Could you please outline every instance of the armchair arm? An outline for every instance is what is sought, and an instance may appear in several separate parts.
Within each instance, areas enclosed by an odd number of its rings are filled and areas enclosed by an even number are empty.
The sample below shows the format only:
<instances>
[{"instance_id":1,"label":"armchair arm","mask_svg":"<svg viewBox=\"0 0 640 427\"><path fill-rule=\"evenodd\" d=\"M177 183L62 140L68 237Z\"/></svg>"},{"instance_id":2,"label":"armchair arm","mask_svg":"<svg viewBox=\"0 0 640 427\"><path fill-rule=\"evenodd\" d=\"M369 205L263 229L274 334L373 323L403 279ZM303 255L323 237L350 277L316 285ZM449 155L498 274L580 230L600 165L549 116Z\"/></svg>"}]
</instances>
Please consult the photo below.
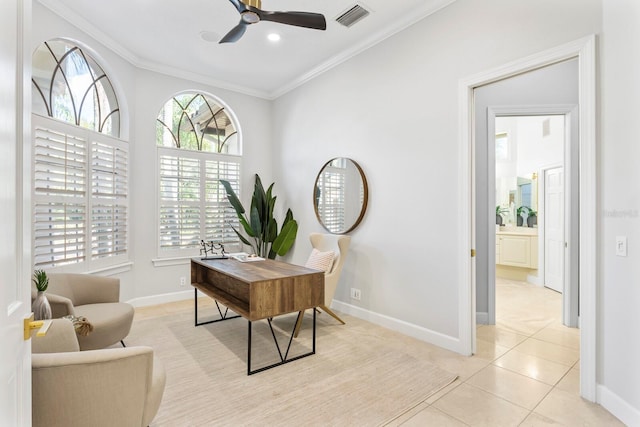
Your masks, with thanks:
<instances>
[{"instance_id":1,"label":"armchair arm","mask_svg":"<svg viewBox=\"0 0 640 427\"><path fill-rule=\"evenodd\" d=\"M53 319L50 327L46 334L40 337L36 336L36 330L32 331L32 353L36 354L39 353L79 352L79 345L75 329L72 322L66 319Z\"/></svg>"},{"instance_id":2,"label":"armchair arm","mask_svg":"<svg viewBox=\"0 0 640 427\"><path fill-rule=\"evenodd\" d=\"M68 298L51 293L47 293L46 295L51 307L52 311L52 318L57 319L69 315L75 315L74 308L72 301Z\"/></svg>"},{"instance_id":3,"label":"armchair arm","mask_svg":"<svg viewBox=\"0 0 640 427\"><path fill-rule=\"evenodd\" d=\"M153 373L153 350L148 347L130 347L65 353L32 354L33 412L33 426L70 425L104 426L123 425L142 425L148 393L152 389Z\"/></svg>"},{"instance_id":4,"label":"armchair arm","mask_svg":"<svg viewBox=\"0 0 640 427\"><path fill-rule=\"evenodd\" d=\"M49 303L51 307L53 319L60 318L69 315L75 315L73 303L69 298L63 296L48 292L46 292L46 296ZM31 302L33 303L37 295L37 291L34 289L32 289L31 294Z\"/></svg>"}]
</instances>

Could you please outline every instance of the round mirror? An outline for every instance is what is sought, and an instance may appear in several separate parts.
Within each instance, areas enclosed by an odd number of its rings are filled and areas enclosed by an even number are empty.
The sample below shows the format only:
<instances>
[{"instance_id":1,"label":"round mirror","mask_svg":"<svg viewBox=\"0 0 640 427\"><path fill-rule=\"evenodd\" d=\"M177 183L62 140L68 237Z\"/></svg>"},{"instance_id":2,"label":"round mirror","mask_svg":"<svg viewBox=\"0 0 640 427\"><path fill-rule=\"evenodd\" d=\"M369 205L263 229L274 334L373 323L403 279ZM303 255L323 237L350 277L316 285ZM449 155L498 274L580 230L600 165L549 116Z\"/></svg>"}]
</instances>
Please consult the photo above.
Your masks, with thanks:
<instances>
[{"instance_id":1,"label":"round mirror","mask_svg":"<svg viewBox=\"0 0 640 427\"><path fill-rule=\"evenodd\" d=\"M361 221L366 211L368 199L368 188L365 176L359 165L353 160L346 158L334 158L326 163L321 169L315 181L314 194L314 207L317 218L324 228L332 234L344 234L354 229Z\"/></svg>"}]
</instances>

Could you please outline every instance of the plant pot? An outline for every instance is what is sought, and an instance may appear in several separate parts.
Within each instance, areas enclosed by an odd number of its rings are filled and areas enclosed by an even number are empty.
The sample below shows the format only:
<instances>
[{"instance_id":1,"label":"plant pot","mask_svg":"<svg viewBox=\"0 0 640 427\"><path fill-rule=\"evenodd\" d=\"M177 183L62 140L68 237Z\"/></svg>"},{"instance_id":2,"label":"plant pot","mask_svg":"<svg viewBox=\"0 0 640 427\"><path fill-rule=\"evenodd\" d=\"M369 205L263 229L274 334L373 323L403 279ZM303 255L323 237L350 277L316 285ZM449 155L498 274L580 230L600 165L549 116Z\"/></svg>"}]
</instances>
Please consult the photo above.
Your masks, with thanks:
<instances>
[{"instance_id":1,"label":"plant pot","mask_svg":"<svg viewBox=\"0 0 640 427\"><path fill-rule=\"evenodd\" d=\"M496 215L496 225L502 225L503 223L503 219L501 215L497 214Z\"/></svg>"},{"instance_id":2,"label":"plant pot","mask_svg":"<svg viewBox=\"0 0 640 427\"><path fill-rule=\"evenodd\" d=\"M44 320L52 318L52 312L50 304L46 296L44 291L38 291L37 295L32 304L32 310L34 313L34 320Z\"/></svg>"},{"instance_id":3,"label":"plant pot","mask_svg":"<svg viewBox=\"0 0 640 427\"><path fill-rule=\"evenodd\" d=\"M517 217L517 226L523 226L523 217L519 215Z\"/></svg>"},{"instance_id":4,"label":"plant pot","mask_svg":"<svg viewBox=\"0 0 640 427\"><path fill-rule=\"evenodd\" d=\"M535 225L537 225L537 216L529 216L527 219L527 225L528 227L532 227Z\"/></svg>"}]
</instances>

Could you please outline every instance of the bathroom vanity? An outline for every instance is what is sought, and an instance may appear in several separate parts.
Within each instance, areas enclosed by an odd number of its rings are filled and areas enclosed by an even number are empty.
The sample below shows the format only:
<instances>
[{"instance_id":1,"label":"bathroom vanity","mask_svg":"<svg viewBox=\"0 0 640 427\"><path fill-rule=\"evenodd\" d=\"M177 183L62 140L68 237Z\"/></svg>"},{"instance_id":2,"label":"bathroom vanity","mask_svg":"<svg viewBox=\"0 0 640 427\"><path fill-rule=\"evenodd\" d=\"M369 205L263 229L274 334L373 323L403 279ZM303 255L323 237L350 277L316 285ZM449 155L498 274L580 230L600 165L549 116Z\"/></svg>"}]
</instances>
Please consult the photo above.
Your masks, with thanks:
<instances>
[{"instance_id":1,"label":"bathroom vanity","mask_svg":"<svg viewBox=\"0 0 640 427\"><path fill-rule=\"evenodd\" d=\"M521 227L501 227L496 233L496 264L515 267L521 267L531 269L538 269L538 232L537 228Z\"/></svg>"}]
</instances>

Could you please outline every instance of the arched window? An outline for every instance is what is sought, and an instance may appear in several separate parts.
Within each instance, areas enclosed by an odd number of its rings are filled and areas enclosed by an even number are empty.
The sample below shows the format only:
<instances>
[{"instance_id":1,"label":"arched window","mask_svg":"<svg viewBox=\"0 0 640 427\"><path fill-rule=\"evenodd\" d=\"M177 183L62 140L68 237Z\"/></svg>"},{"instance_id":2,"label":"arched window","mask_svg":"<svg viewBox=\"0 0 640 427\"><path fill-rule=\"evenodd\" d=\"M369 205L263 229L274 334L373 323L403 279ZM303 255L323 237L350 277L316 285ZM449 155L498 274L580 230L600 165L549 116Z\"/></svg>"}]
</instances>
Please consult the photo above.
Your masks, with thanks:
<instances>
[{"instance_id":1,"label":"arched window","mask_svg":"<svg viewBox=\"0 0 640 427\"><path fill-rule=\"evenodd\" d=\"M111 81L96 61L79 47L65 40L51 40L42 44L33 54L32 77L34 88L32 96L34 113L47 116L115 137L120 136L120 112L116 96Z\"/></svg>"},{"instance_id":2,"label":"arched window","mask_svg":"<svg viewBox=\"0 0 640 427\"><path fill-rule=\"evenodd\" d=\"M114 89L109 79L96 61L79 47L65 40L52 40L42 44L33 54L33 113L32 121L34 148L34 267L47 268L78 263L78 271L112 267L128 260L128 143L116 138L120 133L120 113Z\"/></svg>"},{"instance_id":3,"label":"arched window","mask_svg":"<svg viewBox=\"0 0 640 427\"><path fill-rule=\"evenodd\" d=\"M239 240L232 228L239 227L238 219L228 203L224 189L218 181L224 179L230 182L238 194L240 189L241 151L240 137L232 114L222 103L209 95L195 92L178 94L167 101L157 116L156 129L156 142L158 149L159 229L159 256L191 255L197 254L202 240L223 243L227 251L239 249Z\"/></svg>"}]
</instances>

